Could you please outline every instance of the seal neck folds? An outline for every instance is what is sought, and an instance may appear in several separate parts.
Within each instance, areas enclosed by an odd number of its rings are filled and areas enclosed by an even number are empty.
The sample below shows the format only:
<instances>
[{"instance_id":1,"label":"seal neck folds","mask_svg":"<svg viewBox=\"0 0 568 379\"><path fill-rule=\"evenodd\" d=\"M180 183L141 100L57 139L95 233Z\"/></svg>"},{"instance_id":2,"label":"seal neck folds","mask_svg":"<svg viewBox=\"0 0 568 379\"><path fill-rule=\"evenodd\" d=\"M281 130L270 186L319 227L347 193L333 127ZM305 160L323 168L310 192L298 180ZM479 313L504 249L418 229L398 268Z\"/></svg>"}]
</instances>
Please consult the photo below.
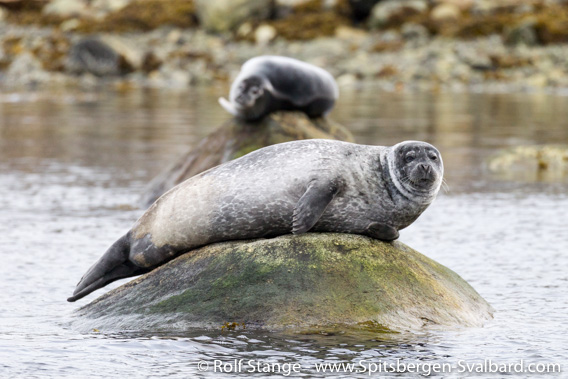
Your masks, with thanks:
<instances>
[{"instance_id":1,"label":"seal neck folds","mask_svg":"<svg viewBox=\"0 0 568 379\"><path fill-rule=\"evenodd\" d=\"M412 185L411 179L407 176L401 176L401 174L397 167L398 162L397 158L397 147L408 142L403 142L387 149L382 152L381 160L387 167L387 171L391 181L398 192L407 199L417 204L427 206L432 203L436 196L441 185L443 173L435 178L429 186L420 188Z\"/></svg>"}]
</instances>

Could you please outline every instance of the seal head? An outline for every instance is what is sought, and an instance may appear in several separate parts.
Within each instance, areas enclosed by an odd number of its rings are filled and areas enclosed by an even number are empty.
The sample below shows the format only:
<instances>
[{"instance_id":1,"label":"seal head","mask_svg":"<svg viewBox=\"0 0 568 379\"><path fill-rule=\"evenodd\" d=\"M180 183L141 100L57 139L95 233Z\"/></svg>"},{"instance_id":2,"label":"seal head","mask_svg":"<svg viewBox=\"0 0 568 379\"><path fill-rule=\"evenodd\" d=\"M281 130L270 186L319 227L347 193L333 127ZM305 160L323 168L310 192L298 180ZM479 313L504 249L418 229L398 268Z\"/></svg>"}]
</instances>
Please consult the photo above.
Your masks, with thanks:
<instances>
[{"instance_id":1,"label":"seal head","mask_svg":"<svg viewBox=\"0 0 568 379\"><path fill-rule=\"evenodd\" d=\"M218 102L230 113L236 116L241 116L246 119L253 120L262 117L269 105L270 99L269 84L259 76L251 76L237 83L239 84L231 90L230 97L231 101L229 102L222 98Z\"/></svg>"},{"instance_id":2,"label":"seal head","mask_svg":"<svg viewBox=\"0 0 568 379\"><path fill-rule=\"evenodd\" d=\"M417 141L405 141L393 146L389 149L387 158L389 171L392 182L400 193L408 199L420 204L430 204L434 199L442 183L443 173L443 164L440 152L433 146L425 142Z\"/></svg>"}]
</instances>

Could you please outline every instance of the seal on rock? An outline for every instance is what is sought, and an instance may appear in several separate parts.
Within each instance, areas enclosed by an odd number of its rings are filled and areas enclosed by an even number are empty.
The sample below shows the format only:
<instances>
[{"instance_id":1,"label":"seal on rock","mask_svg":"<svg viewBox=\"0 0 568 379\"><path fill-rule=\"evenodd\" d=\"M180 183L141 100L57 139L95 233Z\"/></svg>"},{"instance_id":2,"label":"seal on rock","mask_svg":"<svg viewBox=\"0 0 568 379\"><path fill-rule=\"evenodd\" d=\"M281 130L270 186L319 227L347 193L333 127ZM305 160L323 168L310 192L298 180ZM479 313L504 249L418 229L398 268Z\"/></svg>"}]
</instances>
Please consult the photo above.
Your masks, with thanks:
<instances>
[{"instance_id":1,"label":"seal on rock","mask_svg":"<svg viewBox=\"0 0 568 379\"><path fill-rule=\"evenodd\" d=\"M239 74L231 86L229 101L223 98L219 98L220 105L233 115L250 121L257 120L272 112L279 110L298 110L304 112L310 117L318 117L326 114L332 109L339 94L338 87L332 75L323 69L318 67L292 58L279 56L260 56L251 59L244 63Z\"/></svg>"},{"instance_id":2,"label":"seal on rock","mask_svg":"<svg viewBox=\"0 0 568 379\"><path fill-rule=\"evenodd\" d=\"M185 181L162 196L143 214L130 231L113 244L101 258L83 276L69 301L75 301L115 280L147 272L192 249L216 242L279 236L290 233L298 234L310 231L361 234L389 242L399 237L398 231L413 223L435 198L442 182L443 166L441 155L435 147L425 142L407 141L390 147L361 145L339 141L315 139L283 143L263 148L208 170Z\"/></svg>"}]
</instances>

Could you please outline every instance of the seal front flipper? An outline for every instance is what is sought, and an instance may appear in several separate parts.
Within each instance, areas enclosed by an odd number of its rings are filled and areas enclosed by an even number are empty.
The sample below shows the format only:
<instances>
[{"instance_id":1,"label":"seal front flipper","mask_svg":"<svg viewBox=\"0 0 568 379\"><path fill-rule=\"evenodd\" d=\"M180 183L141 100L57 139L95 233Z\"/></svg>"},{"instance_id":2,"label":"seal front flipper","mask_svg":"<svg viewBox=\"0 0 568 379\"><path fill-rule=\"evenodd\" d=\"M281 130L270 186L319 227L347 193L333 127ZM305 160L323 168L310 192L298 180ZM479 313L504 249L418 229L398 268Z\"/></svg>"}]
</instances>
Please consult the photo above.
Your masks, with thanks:
<instances>
[{"instance_id":1,"label":"seal front flipper","mask_svg":"<svg viewBox=\"0 0 568 379\"><path fill-rule=\"evenodd\" d=\"M322 215L329 204L333 199L338 191L337 185L329 181L317 180L313 180L309 185L306 191L299 200L294 209L292 231L293 234L299 234L307 232L315 225Z\"/></svg>"},{"instance_id":2,"label":"seal front flipper","mask_svg":"<svg viewBox=\"0 0 568 379\"><path fill-rule=\"evenodd\" d=\"M373 238L389 242L398 239L400 233L396 229L390 226L376 222L373 222L368 225L366 230L364 234L372 238Z\"/></svg>"},{"instance_id":3,"label":"seal front flipper","mask_svg":"<svg viewBox=\"0 0 568 379\"><path fill-rule=\"evenodd\" d=\"M150 270L135 265L129 261L130 244L128 235L125 235L115 242L99 260L83 275L74 292L72 297L68 298L67 301L73 302L106 285L116 280L132 276L141 274Z\"/></svg>"},{"instance_id":4,"label":"seal front flipper","mask_svg":"<svg viewBox=\"0 0 568 379\"><path fill-rule=\"evenodd\" d=\"M221 96L218 100L219 104L228 112L234 116L238 116L240 114L239 113L233 104L224 98L222 97Z\"/></svg>"}]
</instances>

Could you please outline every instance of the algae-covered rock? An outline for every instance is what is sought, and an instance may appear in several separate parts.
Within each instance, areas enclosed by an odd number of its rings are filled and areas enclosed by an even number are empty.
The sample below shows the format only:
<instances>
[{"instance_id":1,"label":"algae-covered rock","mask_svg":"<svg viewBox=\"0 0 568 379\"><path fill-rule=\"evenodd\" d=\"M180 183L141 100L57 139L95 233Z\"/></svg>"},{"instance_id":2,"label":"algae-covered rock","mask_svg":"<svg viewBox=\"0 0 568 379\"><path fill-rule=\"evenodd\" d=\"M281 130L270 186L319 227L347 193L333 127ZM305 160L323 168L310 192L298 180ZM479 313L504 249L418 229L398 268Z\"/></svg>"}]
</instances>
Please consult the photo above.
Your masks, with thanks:
<instances>
[{"instance_id":1,"label":"algae-covered rock","mask_svg":"<svg viewBox=\"0 0 568 379\"><path fill-rule=\"evenodd\" d=\"M146 207L150 205L164 193L176 185L197 174L230 160L235 159L260 148L278 143L306 139L333 139L352 142L353 138L350 132L341 125L326 118L319 118L311 119L301 112L276 112L257 122L246 122L235 118L229 120L218 129L205 138L194 148L190 150L150 183L142 198L142 204Z\"/></svg>"},{"instance_id":2,"label":"algae-covered rock","mask_svg":"<svg viewBox=\"0 0 568 379\"><path fill-rule=\"evenodd\" d=\"M492 308L473 288L454 272L399 242L387 243L362 236L345 234L321 234L310 233L296 236L290 235L269 239L227 242L210 245L190 252L104 295L77 311L76 327L105 331L126 330L188 330L194 327L214 327L244 325L248 328L303 330L307 328L337 325L373 325L376 329L396 331L419 330L428 326L454 327L459 326L479 326L492 317Z\"/></svg>"},{"instance_id":3,"label":"algae-covered rock","mask_svg":"<svg viewBox=\"0 0 568 379\"><path fill-rule=\"evenodd\" d=\"M519 146L503 150L491 156L488 160L488 167L491 172L505 179L513 180L534 181L553 181L564 180L568 178L568 145L542 145L538 146Z\"/></svg>"}]
</instances>

